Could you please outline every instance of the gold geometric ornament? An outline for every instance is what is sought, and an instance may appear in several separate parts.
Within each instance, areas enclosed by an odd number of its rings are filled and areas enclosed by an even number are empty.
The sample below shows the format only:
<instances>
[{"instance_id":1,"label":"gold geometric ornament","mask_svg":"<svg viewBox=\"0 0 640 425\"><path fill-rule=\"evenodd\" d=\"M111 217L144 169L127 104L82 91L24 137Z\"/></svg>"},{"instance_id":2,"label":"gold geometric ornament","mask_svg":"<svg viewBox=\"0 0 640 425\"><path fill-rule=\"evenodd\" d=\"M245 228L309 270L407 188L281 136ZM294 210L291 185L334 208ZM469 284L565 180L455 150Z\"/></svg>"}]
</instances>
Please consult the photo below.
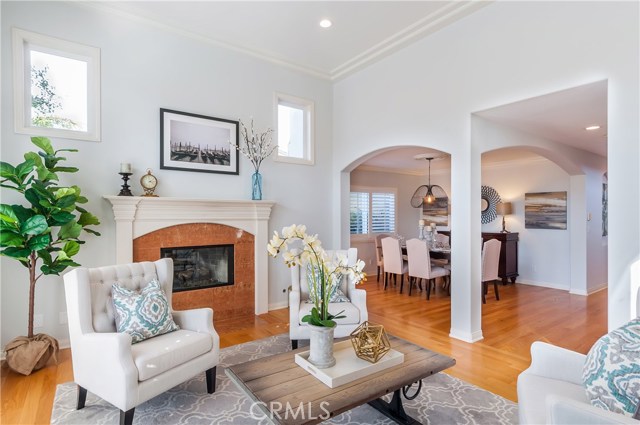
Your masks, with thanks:
<instances>
[{"instance_id":1,"label":"gold geometric ornament","mask_svg":"<svg viewBox=\"0 0 640 425\"><path fill-rule=\"evenodd\" d=\"M378 362L391 348L389 340L383 326L375 324L365 321L350 334L351 341L357 356L362 359L374 363Z\"/></svg>"}]
</instances>

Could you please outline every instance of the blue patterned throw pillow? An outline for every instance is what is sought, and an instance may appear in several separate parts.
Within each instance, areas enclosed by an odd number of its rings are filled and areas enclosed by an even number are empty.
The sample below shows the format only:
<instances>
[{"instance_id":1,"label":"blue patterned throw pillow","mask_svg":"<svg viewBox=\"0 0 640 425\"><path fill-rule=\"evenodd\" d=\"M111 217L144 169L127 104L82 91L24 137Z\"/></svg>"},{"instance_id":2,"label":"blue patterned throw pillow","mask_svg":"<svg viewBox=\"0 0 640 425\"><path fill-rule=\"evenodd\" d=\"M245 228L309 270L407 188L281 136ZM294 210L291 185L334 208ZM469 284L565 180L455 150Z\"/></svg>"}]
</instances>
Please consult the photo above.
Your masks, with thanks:
<instances>
[{"instance_id":1,"label":"blue patterned throw pillow","mask_svg":"<svg viewBox=\"0 0 640 425\"><path fill-rule=\"evenodd\" d=\"M117 283L112 284L112 294L117 332L128 332L132 337L132 343L136 343L152 337L180 329L173 320L167 298L158 281L154 279L139 291L130 290L122 287Z\"/></svg>"},{"instance_id":2,"label":"blue patterned throw pillow","mask_svg":"<svg viewBox=\"0 0 640 425\"><path fill-rule=\"evenodd\" d=\"M332 276L331 292L329 296L329 302L332 303L350 302L349 298L344 293L340 288L343 277L342 273ZM305 301L308 303L315 304L316 297L320 295L316 293L317 285L313 285L314 277L319 275L319 271L318 267L307 264L307 281L309 293L309 299Z\"/></svg>"},{"instance_id":3,"label":"blue patterned throw pillow","mask_svg":"<svg viewBox=\"0 0 640 425\"><path fill-rule=\"evenodd\" d=\"M588 352L583 371L583 379L588 397L592 405L614 412L638 418L640 401L640 318L636 318L621 327L610 332L599 339Z\"/></svg>"}]
</instances>

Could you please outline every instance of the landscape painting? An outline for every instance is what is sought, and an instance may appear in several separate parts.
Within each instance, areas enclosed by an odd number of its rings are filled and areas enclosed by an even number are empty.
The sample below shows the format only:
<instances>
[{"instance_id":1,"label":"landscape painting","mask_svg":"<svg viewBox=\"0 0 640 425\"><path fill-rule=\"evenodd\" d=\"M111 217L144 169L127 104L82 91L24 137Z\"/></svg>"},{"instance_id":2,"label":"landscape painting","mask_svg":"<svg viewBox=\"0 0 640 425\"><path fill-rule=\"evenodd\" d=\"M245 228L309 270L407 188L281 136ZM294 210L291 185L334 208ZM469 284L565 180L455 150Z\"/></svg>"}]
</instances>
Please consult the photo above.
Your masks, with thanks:
<instances>
[{"instance_id":1,"label":"landscape painting","mask_svg":"<svg viewBox=\"0 0 640 425\"><path fill-rule=\"evenodd\" d=\"M563 230L567 229L567 191L561 192L551 192L529 193L525 193L525 228L530 229L546 229Z\"/></svg>"},{"instance_id":2,"label":"landscape painting","mask_svg":"<svg viewBox=\"0 0 640 425\"><path fill-rule=\"evenodd\" d=\"M449 213L448 204L448 197L443 197L441 198L436 198L434 202L430 203L424 202L423 205L423 209L422 220L423 218L428 226L431 223L435 223L439 227L448 227L449 223L448 222Z\"/></svg>"}]
</instances>

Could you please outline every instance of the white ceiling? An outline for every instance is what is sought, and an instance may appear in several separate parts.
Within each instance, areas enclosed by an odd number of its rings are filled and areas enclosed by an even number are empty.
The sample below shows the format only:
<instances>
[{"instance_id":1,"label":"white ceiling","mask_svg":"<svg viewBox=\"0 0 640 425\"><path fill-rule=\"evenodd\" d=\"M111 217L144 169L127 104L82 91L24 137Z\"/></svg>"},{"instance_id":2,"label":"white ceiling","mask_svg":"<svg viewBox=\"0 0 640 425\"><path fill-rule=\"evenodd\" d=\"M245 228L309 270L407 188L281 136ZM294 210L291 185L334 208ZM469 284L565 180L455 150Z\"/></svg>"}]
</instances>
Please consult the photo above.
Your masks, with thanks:
<instances>
[{"instance_id":1,"label":"white ceiling","mask_svg":"<svg viewBox=\"0 0 640 425\"><path fill-rule=\"evenodd\" d=\"M607 156L607 81L604 80L516 102L476 113L475 114L490 120L549 140L558 142L602 156ZM600 125L600 129L592 131L584 130L590 125Z\"/></svg>"},{"instance_id":2,"label":"white ceiling","mask_svg":"<svg viewBox=\"0 0 640 425\"><path fill-rule=\"evenodd\" d=\"M111 9L183 33L320 77L333 80L343 77L491 3L487 1L472 0L468 1L161 1L91 2L92 6ZM320 28L319 21L326 18L330 19L334 25L327 29Z\"/></svg>"},{"instance_id":3,"label":"white ceiling","mask_svg":"<svg viewBox=\"0 0 640 425\"><path fill-rule=\"evenodd\" d=\"M317 77L334 80L344 77L452 23L490 3L483 0L449 1L134 1L116 2L108 1L86 2L81 4L105 9L201 40L252 55ZM479 116L525 132L601 155L606 157L607 109L607 81L601 81L477 112ZM379 155L366 161L362 166L419 174L426 173L426 162L412 159L417 154L429 152L423 148L400 148ZM483 164L540 157L516 148L483 154ZM448 160L432 162L432 170L450 166ZM320 28L319 21L326 18L334 23L329 29ZM600 130L588 132L583 128L593 124L602 125Z\"/></svg>"}]
</instances>

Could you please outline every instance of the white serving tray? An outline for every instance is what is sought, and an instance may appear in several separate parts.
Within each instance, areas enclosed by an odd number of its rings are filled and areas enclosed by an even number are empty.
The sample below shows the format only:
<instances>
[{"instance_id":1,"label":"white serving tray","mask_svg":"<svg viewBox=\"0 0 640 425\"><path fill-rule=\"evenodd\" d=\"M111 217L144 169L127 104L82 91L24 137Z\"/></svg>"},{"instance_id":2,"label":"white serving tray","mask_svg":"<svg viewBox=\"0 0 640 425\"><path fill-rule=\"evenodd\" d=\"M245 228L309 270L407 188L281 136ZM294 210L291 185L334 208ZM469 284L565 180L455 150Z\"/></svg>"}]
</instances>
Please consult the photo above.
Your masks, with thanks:
<instances>
[{"instance_id":1,"label":"white serving tray","mask_svg":"<svg viewBox=\"0 0 640 425\"><path fill-rule=\"evenodd\" d=\"M357 357L350 340L346 340L334 344L334 356L337 364L332 367L324 369L319 369L308 361L310 353L308 350L295 355L295 362L312 375L329 387L334 388L366 376L403 363L404 359L404 354L395 350L391 349L376 363L371 363Z\"/></svg>"}]
</instances>

